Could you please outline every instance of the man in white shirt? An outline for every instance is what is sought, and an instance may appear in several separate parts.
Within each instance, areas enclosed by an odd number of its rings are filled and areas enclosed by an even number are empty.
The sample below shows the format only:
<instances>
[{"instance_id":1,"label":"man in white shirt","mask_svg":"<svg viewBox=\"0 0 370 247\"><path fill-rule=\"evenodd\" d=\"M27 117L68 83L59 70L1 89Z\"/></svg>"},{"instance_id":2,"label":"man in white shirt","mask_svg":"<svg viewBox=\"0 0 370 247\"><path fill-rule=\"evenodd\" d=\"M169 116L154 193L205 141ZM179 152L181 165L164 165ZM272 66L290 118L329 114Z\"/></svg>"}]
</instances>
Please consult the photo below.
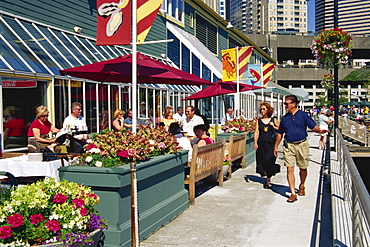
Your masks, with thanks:
<instances>
[{"instance_id":1,"label":"man in white shirt","mask_svg":"<svg viewBox=\"0 0 370 247\"><path fill-rule=\"evenodd\" d=\"M188 106L186 109L185 113L187 117L183 123L183 131L186 132L186 137L190 138L188 139L191 140L192 140L196 138L196 136L193 129L196 125L204 124L204 123L203 119L199 116L195 115L195 108L192 106Z\"/></svg>"},{"instance_id":2,"label":"man in white shirt","mask_svg":"<svg viewBox=\"0 0 370 247\"><path fill-rule=\"evenodd\" d=\"M182 126L184 121L185 121L186 117L185 115L182 107L177 107L177 113L174 114L173 117L180 125L181 126Z\"/></svg>"},{"instance_id":3,"label":"man in white shirt","mask_svg":"<svg viewBox=\"0 0 370 247\"><path fill-rule=\"evenodd\" d=\"M221 120L221 125L223 125L227 122L225 121L232 121L234 119L233 114L233 109L231 108L229 108L228 107L227 112L223 118Z\"/></svg>"},{"instance_id":4,"label":"man in white shirt","mask_svg":"<svg viewBox=\"0 0 370 247\"><path fill-rule=\"evenodd\" d=\"M68 129L80 131L87 131L88 129L85 120L81 115L82 109L82 105L78 102L73 102L71 108L71 114L67 117L65 119L63 123L63 129L64 131ZM69 150L68 151L68 152L81 153L83 152L83 145L86 144L86 143L88 136L87 134L77 134L79 135L74 135L71 141L71 145Z\"/></svg>"}]
</instances>

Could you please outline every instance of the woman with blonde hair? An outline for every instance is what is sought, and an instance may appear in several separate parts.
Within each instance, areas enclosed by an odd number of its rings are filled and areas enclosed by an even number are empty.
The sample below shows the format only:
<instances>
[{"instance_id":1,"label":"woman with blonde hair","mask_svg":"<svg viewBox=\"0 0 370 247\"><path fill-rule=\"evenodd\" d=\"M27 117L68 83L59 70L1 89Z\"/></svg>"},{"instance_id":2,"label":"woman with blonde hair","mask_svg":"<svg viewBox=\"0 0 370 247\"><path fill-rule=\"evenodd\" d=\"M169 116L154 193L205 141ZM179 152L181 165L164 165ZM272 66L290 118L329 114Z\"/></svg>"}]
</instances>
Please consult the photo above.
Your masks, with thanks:
<instances>
[{"instance_id":1,"label":"woman with blonde hair","mask_svg":"<svg viewBox=\"0 0 370 247\"><path fill-rule=\"evenodd\" d=\"M114 113L115 120L114 118L113 123L113 129L116 131L121 131L125 126L124 119L123 117L125 113L123 110L119 109L117 109Z\"/></svg>"},{"instance_id":2,"label":"woman with blonde hair","mask_svg":"<svg viewBox=\"0 0 370 247\"><path fill-rule=\"evenodd\" d=\"M51 132L56 133L61 131L55 127L50 123L48 119L49 113L48 109L42 105L36 109L36 118L31 124L28 131L28 148L29 152L34 153L41 152L41 149L54 152L60 153L61 149L56 142L56 138L49 138L49 133Z\"/></svg>"},{"instance_id":3,"label":"woman with blonde hair","mask_svg":"<svg viewBox=\"0 0 370 247\"><path fill-rule=\"evenodd\" d=\"M164 111L163 113L164 119L163 117L160 121L161 124L161 122L163 123L166 130L167 131L168 131L170 124L173 123L177 122L176 119L173 118L174 112L174 110L172 106L166 106Z\"/></svg>"}]
</instances>

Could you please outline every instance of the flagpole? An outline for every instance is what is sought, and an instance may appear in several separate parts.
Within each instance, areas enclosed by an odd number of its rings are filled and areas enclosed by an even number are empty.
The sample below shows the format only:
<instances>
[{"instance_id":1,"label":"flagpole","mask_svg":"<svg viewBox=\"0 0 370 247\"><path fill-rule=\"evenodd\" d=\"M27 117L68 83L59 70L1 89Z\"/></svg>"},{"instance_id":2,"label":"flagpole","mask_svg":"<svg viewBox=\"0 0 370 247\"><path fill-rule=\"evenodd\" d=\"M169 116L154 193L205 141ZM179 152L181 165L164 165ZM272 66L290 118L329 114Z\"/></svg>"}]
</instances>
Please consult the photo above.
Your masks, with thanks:
<instances>
[{"instance_id":1,"label":"flagpole","mask_svg":"<svg viewBox=\"0 0 370 247\"><path fill-rule=\"evenodd\" d=\"M261 96L262 96L261 101L264 102L264 84L263 77L264 79L263 74L263 64L261 64L261 71L260 69L261 73L261 85L262 83Z\"/></svg>"},{"instance_id":2,"label":"flagpole","mask_svg":"<svg viewBox=\"0 0 370 247\"><path fill-rule=\"evenodd\" d=\"M237 45L236 50L236 61L237 77L237 91L236 100L235 113L238 112L240 113L240 90L239 85L240 87L239 82L239 48Z\"/></svg>"}]
</instances>

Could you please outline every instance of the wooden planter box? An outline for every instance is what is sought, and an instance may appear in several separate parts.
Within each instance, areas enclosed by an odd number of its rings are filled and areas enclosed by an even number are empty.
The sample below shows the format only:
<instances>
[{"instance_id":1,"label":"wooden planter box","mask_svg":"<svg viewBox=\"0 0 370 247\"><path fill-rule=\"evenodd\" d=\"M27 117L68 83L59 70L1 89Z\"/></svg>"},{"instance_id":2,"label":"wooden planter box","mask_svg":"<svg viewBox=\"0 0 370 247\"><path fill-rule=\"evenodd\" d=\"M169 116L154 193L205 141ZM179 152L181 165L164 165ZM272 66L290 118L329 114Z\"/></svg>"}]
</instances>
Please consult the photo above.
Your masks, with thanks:
<instances>
[{"instance_id":1,"label":"wooden planter box","mask_svg":"<svg viewBox=\"0 0 370 247\"><path fill-rule=\"evenodd\" d=\"M171 154L153 157L146 161L137 164L137 177L139 228L139 240L140 242L149 237L151 234L183 212L189 205L188 196L188 192L184 187L184 165L188 159L188 151L182 151L175 154ZM125 165L112 168L96 167L70 166L59 168L59 175L61 179L79 183L87 186L91 186L93 191L101 198L101 203L95 207L99 210L101 216L108 220L108 230L104 231L105 237L104 246L131 246L131 195L130 191L131 185L131 173L129 165Z\"/></svg>"},{"instance_id":2,"label":"wooden planter box","mask_svg":"<svg viewBox=\"0 0 370 247\"><path fill-rule=\"evenodd\" d=\"M254 132L250 132L252 133L247 133L246 147L245 150L245 167L247 167L252 164L256 161L256 156L254 148L253 149L254 143ZM217 135L217 141L219 141L223 138L227 139L226 140L226 142L229 142L231 134L232 135L242 135L242 133L221 133Z\"/></svg>"}]
</instances>

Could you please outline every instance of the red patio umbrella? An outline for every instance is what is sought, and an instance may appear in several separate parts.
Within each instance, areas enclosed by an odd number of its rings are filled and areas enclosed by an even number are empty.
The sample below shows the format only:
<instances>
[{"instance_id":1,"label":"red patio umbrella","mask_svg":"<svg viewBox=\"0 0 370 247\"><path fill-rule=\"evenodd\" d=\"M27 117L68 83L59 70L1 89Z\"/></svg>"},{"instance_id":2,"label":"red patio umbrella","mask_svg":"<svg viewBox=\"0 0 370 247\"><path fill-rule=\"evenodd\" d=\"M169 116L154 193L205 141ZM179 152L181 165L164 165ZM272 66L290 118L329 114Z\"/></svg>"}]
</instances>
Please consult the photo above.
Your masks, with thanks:
<instances>
[{"instance_id":1,"label":"red patio umbrella","mask_svg":"<svg viewBox=\"0 0 370 247\"><path fill-rule=\"evenodd\" d=\"M205 98L221 95L225 94L236 93L237 91L237 83L233 82L224 82L220 80L219 81L212 85L207 87L200 91L196 93L195 93L188 97L181 100L189 100ZM256 86L239 83L239 90L240 92L257 89L262 89L263 87Z\"/></svg>"},{"instance_id":2,"label":"red patio umbrella","mask_svg":"<svg viewBox=\"0 0 370 247\"><path fill-rule=\"evenodd\" d=\"M144 84L165 84L188 85L210 85L215 84L197 76L175 68L165 64L159 61L144 55L138 52L137 55L137 82ZM114 82L131 83L131 73L132 55L130 54L105 61L98 62L90 64L71 68L59 71L61 75L68 75L92 80L102 82Z\"/></svg>"}]
</instances>

